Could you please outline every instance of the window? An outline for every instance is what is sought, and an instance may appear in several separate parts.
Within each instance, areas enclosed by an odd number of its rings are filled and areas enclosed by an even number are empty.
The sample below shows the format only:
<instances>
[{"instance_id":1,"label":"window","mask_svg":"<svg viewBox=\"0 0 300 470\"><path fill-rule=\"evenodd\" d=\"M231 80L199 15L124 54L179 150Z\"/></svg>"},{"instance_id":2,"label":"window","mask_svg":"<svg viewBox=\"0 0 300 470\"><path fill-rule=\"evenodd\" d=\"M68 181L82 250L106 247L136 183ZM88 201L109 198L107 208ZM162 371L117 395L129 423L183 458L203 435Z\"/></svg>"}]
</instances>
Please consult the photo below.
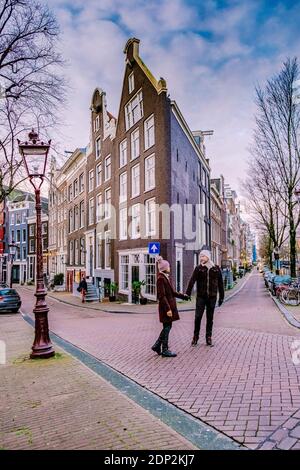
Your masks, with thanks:
<instances>
[{"instance_id":1,"label":"window","mask_svg":"<svg viewBox=\"0 0 300 470\"><path fill-rule=\"evenodd\" d=\"M142 91L139 91L129 102L125 107L125 114L126 130L130 129L136 122L143 117L143 102Z\"/></svg>"},{"instance_id":2,"label":"window","mask_svg":"<svg viewBox=\"0 0 300 470\"><path fill-rule=\"evenodd\" d=\"M94 198L91 198L89 201L89 225L93 224L94 222Z\"/></svg>"},{"instance_id":3,"label":"window","mask_svg":"<svg viewBox=\"0 0 300 470\"><path fill-rule=\"evenodd\" d=\"M71 233L73 229L73 209L69 210L69 233Z\"/></svg>"},{"instance_id":4,"label":"window","mask_svg":"<svg viewBox=\"0 0 300 470\"><path fill-rule=\"evenodd\" d=\"M48 248L47 239L46 237L42 237L42 249L43 251L47 251Z\"/></svg>"},{"instance_id":5,"label":"window","mask_svg":"<svg viewBox=\"0 0 300 470\"><path fill-rule=\"evenodd\" d=\"M127 208L124 208L120 210L119 225L119 234L120 240L126 240L127 238Z\"/></svg>"},{"instance_id":6,"label":"window","mask_svg":"<svg viewBox=\"0 0 300 470\"><path fill-rule=\"evenodd\" d=\"M30 237L35 236L35 225L30 225L29 228L29 235L32 236Z\"/></svg>"},{"instance_id":7,"label":"window","mask_svg":"<svg viewBox=\"0 0 300 470\"><path fill-rule=\"evenodd\" d=\"M22 259L25 260L26 260L27 256L26 255L26 249L24 246L22 249Z\"/></svg>"},{"instance_id":8,"label":"window","mask_svg":"<svg viewBox=\"0 0 300 470\"><path fill-rule=\"evenodd\" d=\"M128 80L129 90L129 94L133 92L134 88L134 74L133 72L129 75Z\"/></svg>"},{"instance_id":9,"label":"window","mask_svg":"<svg viewBox=\"0 0 300 470\"><path fill-rule=\"evenodd\" d=\"M73 185L74 183L74 196L75 198L78 194L78 181L79 180L75 179Z\"/></svg>"},{"instance_id":10,"label":"window","mask_svg":"<svg viewBox=\"0 0 300 470\"><path fill-rule=\"evenodd\" d=\"M98 236L97 239L97 249L96 256L97 256L96 260L97 264L97 268L101 268L102 266L102 252L101 254L102 248L102 241L101 236Z\"/></svg>"},{"instance_id":11,"label":"window","mask_svg":"<svg viewBox=\"0 0 300 470\"><path fill-rule=\"evenodd\" d=\"M154 154L149 157L145 159L145 191L148 191L154 188L155 188L155 156Z\"/></svg>"},{"instance_id":12,"label":"window","mask_svg":"<svg viewBox=\"0 0 300 470\"><path fill-rule=\"evenodd\" d=\"M43 236L45 234L47 234L47 224L48 223L44 222L42 224L42 232Z\"/></svg>"},{"instance_id":13,"label":"window","mask_svg":"<svg viewBox=\"0 0 300 470\"><path fill-rule=\"evenodd\" d=\"M145 274L145 294L156 296L156 276L155 261L155 257L148 254L146 254L145 256L144 254Z\"/></svg>"},{"instance_id":14,"label":"window","mask_svg":"<svg viewBox=\"0 0 300 470\"><path fill-rule=\"evenodd\" d=\"M14 241L15 241L14 232L14 230L12 230L11 233L11 240Z\"/></svg>"},{"instance_id":15,"label":"window","mask_svg":"<svg viewBox=\"0 0 300 470\"><path fill-rule=\"evenodd\" d=\"M97 132L100 128L100 116L98 115L94 121L94 131Z\"/></svg>"},{"instance_id":16,"label":"window","mask_svg":"<svg viewBox=\"0 0 300 470\"><path fill-rule=\"evenodd\" d=\"M155 198L146 201L146 236L150 236L156 233L156 219L155 202Z\"/></svg>"},{"instance_id":17,"label":"window","mask_svg":"<svg viewBox=\"0 0 300 470\"><path fill-rule=\"evenodd\" d=\"M135 166L134 166L131 171L131 194L132 198L138 196L140 193L140 168L139 164Z\"/></svg>"},{"instance_id":18,"label":"window","mask_svg":"<svg viewBox=\"0 0 300 470\"><path fill-rule=\"evenodd\" d=\"M71 240L69 243L69 264L72 265L73 265L74 261L74 242Z\"/></svg>"},{"instance_id":19,"label":"window","mask_svg":"<svg viewBox=\"0 0 300 470\"><path fill-rule=\"evenodd\" d=\"M128 290L129 282L129 256L127 255L121 255L120 258L120 286L121 290Z\"/></svg>"},{"instance_id":20,"label":"window","mask_svg":"<svg viewBox=\"0 0 300 470\"><path fill-rule=\"evenodd\" d=\"M105 158L105 181L109 180L111 177L111 156L109 156Z\"/></svg>"},{"instance_id":21,"label":"window","mask_svg":"<svg viewBox=\"0 0 300 470\"><path fill-rule=\"evenodd\" d=\"M99 222L101 219L103 215L102 212L102 194L98 194L96 197L96 222Z\"/></svg>"},{"instance_id":22,"label":"window","mask_svg":"<svg viewBox=\"0 0 300 470\"><path fill-rule=\"evenodd\" d=\"M77 238L75 241L75 265L78 265L79 263L79 241Z\"/></svg>"},{"instance_id":23,"label":"window","mask_svg":"<svg viewBox=\"0 0 300 470\"><path fill-rule=\"evenodd\" d=\"M21 232L22 231L18 230L16 232L16 242L20 242L21 240Z\"/></svg>"},{"instance_id":24,"label":"window","mask_svg":"<svg viewBox=\"0 0 300 470\"><path fill-rule=\"evenodd\" d=\"M79 216L80 220L79 222L80 224L80 228L84 227L84 201L81 201L80 204L80 212L79 210L80 214Z\"/></svg>"},{"instance_id":25,"label":"window","mask_svg":"<svg viewBox=\"0 0 300 470\"><path fill-rule=\"evenodd\" d=\"M125 138L125 140L121 142L119 147L120 157L120 168L127 164L127 141Z\"/></svg>"},{"instance_id":26,"label":"window","mask_svg":"<svg viewBox=\"0 0 300 470\"><path fill-rule=\"evenodd\" d=\"M13 212L11 215L11 219L10 224L13 225L14 225L15 221L15 215Z\"/></svg>"},{"instance_id":27,"label":"window","mask_svg":"<svg viewBox=\"0 0 300 470\"><path fill-rule=\"evenodd\" d=\"M23 212L22 215L22 223L25 224L26 222L26 212Z\"/></svg>"},{"instance_id":28,"label":"window","mask_svg":"<svg viewBox=\"0 0 300 470\"><path fill-rule=\"evenodd\" d=\"M120 175L120 203L126 201L127 199L127 172L125 172Z\"/></svg>"},{"instance_id":29,"label":"window","mask_svg":"<svg viewBox=\"0 0 300 470\"><path fill-rule=\"evenodd\" d=\"M96 139L95 143L96 159L100 158L101 156L101 139L99 138L97 139Z\"/></svg>"},{"instance_id":30,"label":"window","mask_svg":"<svg viewBox=\"0 0 300 470\"><path fill-rule=\"evenodd\" d=\"M140 236L140 204L136 204L132 206L132 230L131 237L132 239L139 238Z\"/></svg>"},{"instance_id":31,"label":"window","mask_svg":"<svg viewBox=\"0 0 300 470\"><path fill-rule=\"evenodd\" d=\"M155 144L154 124L154 117L153 115L145 121L144 126L144 142L145 150L146 150ZM177 152L177 157L178 155L178 150Z\"/></svg>"},{"instance_id":32,"label":"window","mask_svg":"<svg viewBox=\"0 0 300 470\"><path fill-rule=\"evenodd\" d=\"M29 251L30 253L34 253L35 251L35 240L33 239L31 239L29 243Z\"/></svg>"},{"instance_id":33,"label":"window","mask_svg":"<svg viewBox=\"0 0 300 470\"><path fill-rule=\"evenodd\" d=\"M138 157L140 153L139 138L139 129L137 129L131 133L131 160L133 160Z\"/></svg>"},{"instance_id":34,"label":"window","mask_svg":"<svg viewBox=\"0 0 300 470\"><path fill-rule=\"evenodd\" d=\"M16 224L21 224L21 213L17 212L16 215Z\"/></svg>"},{"instance_id":35,"label":"window","mask_svg":"<svg viewBox=\"0 0 300 470\"><path fill-rule=\"evenodd\" d=\"M73 189L72 185L69 185L68 190L68 201L71 202L73 198Z\"/></svg>"},{"instance_id":36,"label":"window","mask_svg":"<svg viewBox=\"0 0 300 470\"><path fill-rule=\"evenodd\" d=\"M106 269L110 269L111 265L111 245L110 232L105 232L105 267Z\"/></svg>"},{"instance_id":37,"label":"window","mask_svg":"<svg viewBox=\"0 0 300 470\"><path fill-rule=\"evenodd\" d=\"M22 234L22 241L25 242L26 242L26 229L23 229Z\"/></svg>"},{"instance_id":38,"label":"window","mask_svg":"<svg viewBox=\"0 0 300 470\"><path fill-rule=\"evenodd\" d=\"M84 265L85 261L85 240L86 239L82 238L80 240L80 264L83 265Z\"/></svg>"},{"instance_id":39,"label":"window","mask_svg":"<svg viewBox=\"0 0 300 470\"><path fill-rule=\"evenodd\" d=\"M89 188L89 192L91 192L94 188L94 170L90 170L89 173L89 182L88 186Z\"/></svg>"},{"instance_id":40,"label":"window","mask_svg":"<svg viewBox=\"0 0 300 470\"><path fill-rule=\"evenodd\" d=\"M104 214L104 218L107 219L111 217L111 190L110 188L105 191Z\"/></svg>"},{"instance_id":41,"label":"window","mask_svg":"<svg viewBox=\"0 0 300 470\"><path fill-rule=\"evenodd\" d=\"M78 205L77 205L75 206L74 207L74 230L78 230L80 221L80 217Z\"/></svg>"},{"instance_id":42,"label":"window","mask_svg":"<svg viewBox=\"0 0 300 470\"><path fill-rule=\"evenodd\" d=\"M82 173L79 177L79 191L80 193L84 191L84 174Z\"/></svg>"},{"instance_id":43,"label":"window","mask_svg":"<svg viewBox=\"0 0 300 470\"><path fill-rule=\"evenodd\" d=\"M102 181L102 172L101 163L96 166L96 186L99 187L97 186L101 185Z\"/></svg>"}]
</instances>

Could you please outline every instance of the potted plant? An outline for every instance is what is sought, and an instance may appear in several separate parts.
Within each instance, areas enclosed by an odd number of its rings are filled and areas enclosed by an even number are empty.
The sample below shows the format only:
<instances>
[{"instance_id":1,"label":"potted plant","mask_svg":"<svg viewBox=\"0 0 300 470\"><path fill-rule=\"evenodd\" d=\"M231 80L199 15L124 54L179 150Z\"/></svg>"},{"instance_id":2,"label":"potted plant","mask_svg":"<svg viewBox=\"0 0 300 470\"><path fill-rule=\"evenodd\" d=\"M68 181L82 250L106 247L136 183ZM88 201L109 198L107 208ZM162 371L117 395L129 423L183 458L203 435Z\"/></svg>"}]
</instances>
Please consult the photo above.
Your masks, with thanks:
<instances>
[{"instance_id":1,"label":"potted plant","mask_svg":"<svg viewBox=\"0 0 300 470\"><path fill-rule=\"evenodd\" d=\"M112 302L116 301L116 295L118 288L118 284L113 282L110 285L110 290L109 301Z\"/></svg>"},{"instance_id":2,"label":"potted plant","mask_svg":"<svg viewBox=\"0 0 300 470\"><path fill-rule=\"evenodd\" d=\"M135 281L132 283L133 297L133 301L134 303L138 303L140 299L140 303L143 305L145 305L147 303L147 299L142 295L141 291L141 287L145 285L145 280L142 281Z\"/></svg>"}]
</instances>

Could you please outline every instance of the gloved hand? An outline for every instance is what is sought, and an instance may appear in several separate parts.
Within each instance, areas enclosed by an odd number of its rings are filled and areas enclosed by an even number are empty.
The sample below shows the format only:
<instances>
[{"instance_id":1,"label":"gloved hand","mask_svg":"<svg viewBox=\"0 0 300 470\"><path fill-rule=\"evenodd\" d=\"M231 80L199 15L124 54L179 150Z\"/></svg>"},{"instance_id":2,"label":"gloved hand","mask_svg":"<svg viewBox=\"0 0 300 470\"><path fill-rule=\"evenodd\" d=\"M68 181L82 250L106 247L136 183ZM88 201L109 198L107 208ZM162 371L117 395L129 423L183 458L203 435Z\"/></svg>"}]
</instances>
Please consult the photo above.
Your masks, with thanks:
<instances>
[{"instance_id":1,"label":"gloved hand","mask_svg":"<svg viewBox=\"0 0 300 470\"><path fill-rule=\"evenodd\" d=\"M185 294L184 295L184 300L187 301L191 300L191 297L189 295Z\"/></svg>"},{"instance_id":2,"label":"gloved hand","mask_svg":"<svg viewBox=\"0 0 300 470\"><path fill-rule=\"evenodd\" d=\"M219 308L223 303L224 299L219 299L218 304Z\"/></svg>"}]
</instances>

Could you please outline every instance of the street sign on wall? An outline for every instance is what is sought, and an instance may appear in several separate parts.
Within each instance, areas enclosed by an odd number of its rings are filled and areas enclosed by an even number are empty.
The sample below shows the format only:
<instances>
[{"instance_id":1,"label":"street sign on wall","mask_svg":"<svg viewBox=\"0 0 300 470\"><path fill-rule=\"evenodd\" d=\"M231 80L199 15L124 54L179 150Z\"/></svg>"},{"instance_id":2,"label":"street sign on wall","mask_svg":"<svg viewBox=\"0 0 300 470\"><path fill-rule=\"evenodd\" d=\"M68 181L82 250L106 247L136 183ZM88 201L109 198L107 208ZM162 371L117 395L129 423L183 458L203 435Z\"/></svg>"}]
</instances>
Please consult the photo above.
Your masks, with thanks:
<instances>
[{"instance_id":1,"label":"street sign on wall","mask_svg":"<svg viewBox=\"0 0 300 470\"><path fill-rule=\"evenodd\" d=\"M148 253L152 255L159 255L160 253L160 242L149 242L148 245Z\"/></svg>"}]
</instances>

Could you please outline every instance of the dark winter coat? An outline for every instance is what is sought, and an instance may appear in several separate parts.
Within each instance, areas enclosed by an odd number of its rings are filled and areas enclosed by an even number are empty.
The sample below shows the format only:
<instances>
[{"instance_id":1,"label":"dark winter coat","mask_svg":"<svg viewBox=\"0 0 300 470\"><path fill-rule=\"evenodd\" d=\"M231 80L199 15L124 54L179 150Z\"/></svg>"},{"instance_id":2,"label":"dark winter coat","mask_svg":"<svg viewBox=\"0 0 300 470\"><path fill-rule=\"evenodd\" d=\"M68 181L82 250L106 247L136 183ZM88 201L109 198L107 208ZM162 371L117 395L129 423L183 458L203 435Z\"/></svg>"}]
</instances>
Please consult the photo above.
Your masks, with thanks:
<instances>
[{"instance_id":1,"label":"dark winter coat","mask_svg":"<svg viewBox=\"0 0 300 470\"><path fill-rule=\"evenodd\" d=\"M159 273L157 279L157 295L159 303L159 318L162 323L175 321L179 320L179 316L176 301L176 297L179 298L184 299L184 294L181 294L175 291L172 286L170 281L163 273ZM172 312L172 317L167 316L167 313L170 309Z\"/></svg>"},{"instance_id":2,"label":"dark winter coat","mask_svg":"<svg viewBox=\"0 0 300 470\"><path fill-rule=\"evenodd\" d=\"M213 266L209 271L209 277L208 274L208 268L202 265L198 265L194 270L193 274L190 280L186 293L190 297L195 281L197 284L197 297L203 297L207 295L211 298L216 298L219 292L219 300L224 300L224 287L222 273L218 265Z\"/></svg>"},{"instance_id":3,"label":"dark winter coat","mask_svg":"<svg viewBox=\"0 0 300 470\"><path fill-rule=\"evenodd\" d=\"M85 289L83 290L87 291L87 284L86 279L85 281L84 279L80 281L79 288L80 290Z\"/></svg>"}]
</instances>

